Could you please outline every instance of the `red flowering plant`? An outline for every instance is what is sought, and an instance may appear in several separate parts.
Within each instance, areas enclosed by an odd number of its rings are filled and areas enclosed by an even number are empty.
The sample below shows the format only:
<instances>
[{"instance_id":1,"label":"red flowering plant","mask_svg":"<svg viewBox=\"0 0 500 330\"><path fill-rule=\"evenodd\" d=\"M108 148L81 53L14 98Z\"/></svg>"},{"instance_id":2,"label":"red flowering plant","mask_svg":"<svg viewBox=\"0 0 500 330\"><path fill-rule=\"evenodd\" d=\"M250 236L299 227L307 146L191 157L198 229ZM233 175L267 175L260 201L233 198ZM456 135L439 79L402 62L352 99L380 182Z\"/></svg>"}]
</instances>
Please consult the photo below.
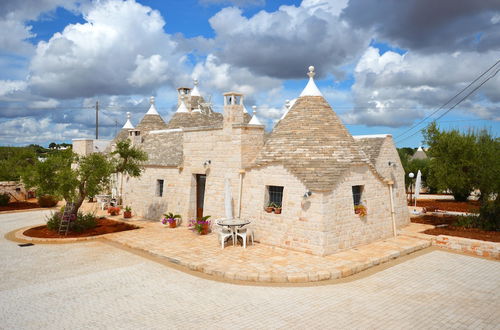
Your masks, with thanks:
<instances>
[{"instance_id":1,"label":"red flowering plant","mask_svg":"<svg viewBox=\"0 0 500 330\"><path fill-rule=\"evenodd\" d=\"M120 207L108 207L108 213L112 216L119 215L120 213L120 209L121 211Z\"/></svg>"},{"instance_id":2,"label":"red flowering plant","mask_svg":"<svg viewBox=\"0 0 500 330\"><path fill-rule=\"evenodd\" d=\"M207 220L212 216L208 215L201 218L199 218L195 220L193 219L189 221L189 226L191 230L196 231L200 234L207 234L210 227L211 221Z\"/></svg>"},{"instance_id":3,"label":"red flowering plant","mask_svg":"<svg viewBox=\"0 0 500 330\"><path fill-rule=\"evenodd\" d=\"M359 204L354 206L355 214L357 214L361 217L363 217L367 215L367 209L365 205Z\"/></svg>"}]
</instances>

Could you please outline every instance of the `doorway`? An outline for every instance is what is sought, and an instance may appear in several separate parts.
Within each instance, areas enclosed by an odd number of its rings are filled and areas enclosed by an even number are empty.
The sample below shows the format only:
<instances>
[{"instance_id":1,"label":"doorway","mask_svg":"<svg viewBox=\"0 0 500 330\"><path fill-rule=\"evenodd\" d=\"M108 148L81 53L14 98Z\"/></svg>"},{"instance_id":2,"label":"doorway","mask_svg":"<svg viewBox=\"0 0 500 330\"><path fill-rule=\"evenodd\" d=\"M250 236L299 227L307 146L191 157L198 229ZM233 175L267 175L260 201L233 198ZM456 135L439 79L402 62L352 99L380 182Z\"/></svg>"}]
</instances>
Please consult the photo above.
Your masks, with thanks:
<instances>
[{"instance_id":1,"label":"doorway","mask_svg":"<svg viewBox=\"0 0 500 330\"><path fill-rule=\"evenodd\" d=\"M196 174L196 218L199 219L203 217L204 197L205 191L206 175L200 174Z\"/></svg>"}]
</instances>

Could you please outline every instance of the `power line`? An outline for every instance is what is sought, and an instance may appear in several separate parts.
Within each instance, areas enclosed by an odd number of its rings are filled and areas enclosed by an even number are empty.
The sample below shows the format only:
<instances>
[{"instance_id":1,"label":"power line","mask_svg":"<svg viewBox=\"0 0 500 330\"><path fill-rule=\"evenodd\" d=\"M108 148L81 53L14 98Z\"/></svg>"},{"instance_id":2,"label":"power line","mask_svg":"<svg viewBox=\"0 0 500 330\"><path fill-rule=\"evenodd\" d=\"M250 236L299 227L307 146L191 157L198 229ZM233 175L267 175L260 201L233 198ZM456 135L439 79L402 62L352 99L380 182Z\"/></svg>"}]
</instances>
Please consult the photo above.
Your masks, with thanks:
<instances>
[{"instance_id":1,"label":"power line","mask_svg":"<svg viewBox=\"0 0 500 330\"><path fill-rule=\"evenodd\" d=\"M458 93L456 94L445 103L438 108L429 115L402 133L395 137L395 139L404 135L412 130L424 122L442 109L448 104L456 98L472 85L476 82L487 73L493 69L494 67L500 63L500 60L497 60L496 62L480 75ZM490 78L486 80L486 81L492 78L490 76ZM469 93L467 96L470 95ZM411 135L412 136L415 134Z\"/></svg>"},{"instance_id":2,"label":"power line","mask_svg":"<svg viewBox=\"0 0 500 330\"><path fill-rule=\"evenodd\" d=\"M463 97L456 103L450 108L438 117L437 118L432 121L435 122L441 118L452 110L458 105L464 101L464 100L481 87L487 82L494 77L500 72L500 67L498 70L489 77L482 82L466 95ZM416 131L416 132L410 135L403 139L396 141L398 143L402 142L406 140L420 132L421 131ZM500 60L496 62L494 66L499 63L500 63ZM456 95L458 95L462 93L462 91L458 94ZM481 75L482 77L486 72ZM405 133L398 135L400 136L404 134ZM491 68L487 70L488 72Z\"/></svg>"}]
</instances>

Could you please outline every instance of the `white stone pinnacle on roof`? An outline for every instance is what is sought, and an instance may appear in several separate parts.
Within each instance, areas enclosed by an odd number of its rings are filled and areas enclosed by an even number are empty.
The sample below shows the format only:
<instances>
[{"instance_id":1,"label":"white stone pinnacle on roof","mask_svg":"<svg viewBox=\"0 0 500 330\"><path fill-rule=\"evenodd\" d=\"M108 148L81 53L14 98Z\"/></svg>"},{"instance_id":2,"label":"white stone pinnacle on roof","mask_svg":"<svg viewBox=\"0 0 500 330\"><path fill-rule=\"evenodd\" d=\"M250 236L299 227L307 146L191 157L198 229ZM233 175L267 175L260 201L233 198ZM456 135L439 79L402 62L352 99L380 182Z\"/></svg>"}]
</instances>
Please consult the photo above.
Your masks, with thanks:
<instances>
[{"instance_id":1,"label":"white stone pinnacle on roof","mask_svg":"<svg viewBox=\"0 0 500 330\"><path fill-rule=\"evenodd\" d=\"M243 108L243 112L249 114L249 113L244 104L243 100L242 99L241 104Z\"/></svg>"},{"instance_id":2,"label":"white stone pinnacle on roof","mask_svg":"<svg viewBox=\"0 0 500 330\"><path fill-rule=\"evenodd\" d=\"M189 113L189 111L186 106L184 102L184 96L181 96L181 102L176 112L179 113Z\"/></svg>"},{"instance_id":3,"label":"white stone pinnacle on roof","mask_svg":"<svg viewBox=\"0 0 500 330\"><path fill-rule=\"evenodd\" d=\"M300 95L301 97L304 96L323 96L322 94L316 85L313 78L315 74L314 71L314 66L310 66L308 76L309 76L309 80L306 86Z\"/></svg>"},{"instance_id":4,"label":"white stone pinnacle on roof","mask_svg":"<svg viewBox=\"0 0 500 330\"><path fill-rule=\"evenodd\" d=\"M147 113L145 114L150 115L159 115L158 111L156 110L155 103L155 98L156 97L152 96L150 98L150 103L151 105Z\"/></svg>"},{"instance_id":5,"label":"white stone pinnacle on roof","mask_svg":"<svg viewBox=\"0 0 500 330\"><path fill-rule=\"evenodd\" d=\"M250 121L249 124L250 125L263 125L258 118L256 114L256 106L251 107L253 108L253 116Z\"/></svg>"},{"instance_id":6,"label":"white stone pinnacle on roof","mask_svg":"<svg viewBox=\"0 0 500 330\"><path fill-rule=\"evenodd\" d=\"M191 92L191 96L201 96L201 95L198 88L198 81L196 78L194 81L194 87Z\"/></svg>"},{"instance_id":7,"label":"white stone pinnacle on roof","mask_svg":"<svg viewBox=\"0 0 500 330\"><path fill-rule=\"evenodd\" d=\"M294 99L292 100L286 100L285 107L285 111L280 119L281 120L285 118L289 111L293 106L297 100L298 99Z\"/></svg>"},{"instance_id":8,"label":"white stone pinnacle on roof","mask_svg":"<svg viewBox=\"0 0 500 330\"><path fill-rule=\"evenodd\" d=\"M131 116L130 112L127 112L127 120L123 127L121 128L124 129L134 129L134 127L131 122L130 120Z\"/></svg>"}]
</instances>

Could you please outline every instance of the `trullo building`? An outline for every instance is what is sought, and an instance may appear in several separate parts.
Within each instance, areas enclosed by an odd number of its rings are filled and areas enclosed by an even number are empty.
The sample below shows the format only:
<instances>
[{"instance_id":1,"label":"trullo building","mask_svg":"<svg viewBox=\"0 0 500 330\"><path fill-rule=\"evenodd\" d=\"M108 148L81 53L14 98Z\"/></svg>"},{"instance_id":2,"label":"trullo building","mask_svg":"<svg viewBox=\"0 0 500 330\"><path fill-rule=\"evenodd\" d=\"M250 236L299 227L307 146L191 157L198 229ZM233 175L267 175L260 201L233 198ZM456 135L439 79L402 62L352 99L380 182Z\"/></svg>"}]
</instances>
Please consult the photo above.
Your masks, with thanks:
<instances>
[{"instance_id":1,"label":"trullo building","mask_svg":"<svg viewBox=\"0 0 500 330\"><path fill-rule=\"evenodd\" d=\"M149 158L141 178L125 178L123 205L130 205L138 216L158 220L165 211L181 214L186 226L189 219L204 215L211 215L213 219L225 217L224 198L225 180L230 179L234 216L251 219L257 242L318 255L325 255L392 236L395 230L409 223L404 190L404 172L391 135L351 136L314 83L314 67L310 67L308 84L298 98L289 104L288 110L270 133L266 133L255 114L251 117L243 105L244 96L236 92L225 93L223 114L215 112L201 95L195 82L194 88L179 88L178 110L167 123L158 112L152 99L150 108L135 129L129 121L111 143L110 149L118 139L130 138L133 145L147 151ZM92 141L75 140L74 150L84 154L92 150ZM265 207L271 202L282 205L281 214L266 212ZM365 205L366 215L356 214L357 205Z\"/></svg>"}]
</instances>

